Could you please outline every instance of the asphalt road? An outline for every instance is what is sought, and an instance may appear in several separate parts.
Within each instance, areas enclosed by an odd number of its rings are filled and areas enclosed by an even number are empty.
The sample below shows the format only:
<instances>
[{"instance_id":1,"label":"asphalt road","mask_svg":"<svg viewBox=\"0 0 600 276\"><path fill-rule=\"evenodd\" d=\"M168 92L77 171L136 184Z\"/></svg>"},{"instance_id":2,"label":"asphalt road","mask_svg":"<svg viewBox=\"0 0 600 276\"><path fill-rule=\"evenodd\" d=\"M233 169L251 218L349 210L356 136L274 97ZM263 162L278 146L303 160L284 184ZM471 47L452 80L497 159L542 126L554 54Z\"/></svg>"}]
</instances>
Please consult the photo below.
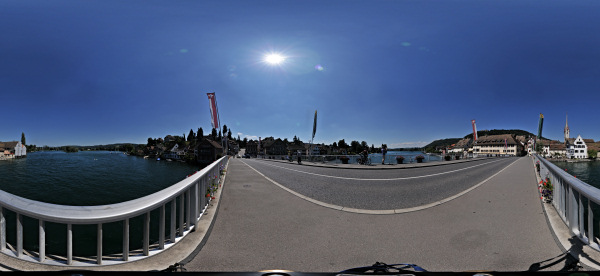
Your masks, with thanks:
<instances>
[{"instance_id":1,"label":"asphalt road","mask_svg":"<svg viewBox=\"0 0 600 276\"><path fill-rule=\"evenodd\" d=\"M400 209L420 206L444 199L459 193L483 181L516 160L515 158L501 158L497 159L487 159L464 163L407 169L377 170L358 170L302 166L295 163L286 163L265 161L260 159L246 159L242 161L276 182L301 194L323 202L340 206L359 209L378 210Z\"/></svg>"},{"instance_id":2,"label":"asphalt road","mask_svg":"<svg viewBox=\"0 0 600 276\"><path fill-rule=\"evenodd\" d=\"M217 218L212 231L205 245L195 258L185 265L188 271L258 271L268 269L284 269L309 272L335 272L354 267L370 265L377 261L389 263L415 263L431 271L464 271L471 270L524 271L545 265L544 261L562 255L548 227L538 195L534 171L530 157L503 160L487 165L488 174L495 170L504 169L473 190L455 199L440 205L414 212L388 215L357 214L331 209L312 203L278 187L244 164L241 159L232 159L229 167ZM272 168L263 163L243 160L267 173ZM424 175L422 170L395 172L404 177ZM565 264L559 261L549 269L558 270ZM308 175L294 177L299 181L310 179ZM454 177L448 173L442 179ZM281 176L278 181L284 182L285 177ZM369 178L379 174L371 175L364 172Z\"/></svg>"}]
</instances>

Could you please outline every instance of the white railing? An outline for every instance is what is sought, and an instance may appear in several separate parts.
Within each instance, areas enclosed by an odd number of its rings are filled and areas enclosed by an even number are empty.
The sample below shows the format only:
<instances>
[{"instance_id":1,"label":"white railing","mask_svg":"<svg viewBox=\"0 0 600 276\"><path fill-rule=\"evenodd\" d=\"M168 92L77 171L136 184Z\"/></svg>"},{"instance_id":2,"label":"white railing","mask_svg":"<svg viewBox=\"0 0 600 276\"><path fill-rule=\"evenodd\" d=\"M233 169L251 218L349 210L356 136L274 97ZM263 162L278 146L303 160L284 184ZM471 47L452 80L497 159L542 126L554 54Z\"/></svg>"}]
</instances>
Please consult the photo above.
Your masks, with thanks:
<instances>
[{"instance_id":1,"label":"white railing","mask_svg":"<svg viewBox=\"0 0 600 276\"><path fill-rule=\"evenodd\" d=\"M595 213L598 213L598 206L600 206L600 189L592 186L578 179L536 154L534 154L534 160L540 164L540 175L543 180L548 178L553 186L552 204L571 232L577 236L585 243L596 250L600 251L600 248L596 240L594 233L594 219ZM587 218L584 214L587 213Z\"/></svg>"},{"instance_id":2,"label":"white railing","mask_svg":"<svg viewBox=\"0 0 600 276\"><path fill-rule=\"evenodd\" d=\"M223 157L208 166L183 180L158 192L137 199L115 204L95 206L71 206L52 204L26 199L0 190L0 252L24 260L39 263L57 265L93 265L114 264L137 260L156 254L172 246L191 231L204 213L211 198L206 196L208 190L213 190L217 188L221 179L221 173L227 164L229 157ZM73 239L73 225L96 225L97 236L95 260L87 261L82 258L77 259L83 261L74 261L73 247L78 241ZM46 222L62 224L67 225L66 238L66 256L61 256L50 259L46 255ZM118 258L108 258L103 261L103 224L122 221L122 255ZM38 220L39 248L37 254L32 254L23 247L24 217L28 217ZM139 215L143 216L143 241L140 255L130 250L129 220ZM155 210L159 211L158 226L158 244L150 249L150 213ZM16 245L11 245L7 243L7 227L16 227ZM7 221L5 217L5 209L16 213L16 220L14 224ZM170 223L168 237L166 233L166 219L168 215ZM165 213L167 203L169 204L170 214Z\"/></svg>"}]
</instances>

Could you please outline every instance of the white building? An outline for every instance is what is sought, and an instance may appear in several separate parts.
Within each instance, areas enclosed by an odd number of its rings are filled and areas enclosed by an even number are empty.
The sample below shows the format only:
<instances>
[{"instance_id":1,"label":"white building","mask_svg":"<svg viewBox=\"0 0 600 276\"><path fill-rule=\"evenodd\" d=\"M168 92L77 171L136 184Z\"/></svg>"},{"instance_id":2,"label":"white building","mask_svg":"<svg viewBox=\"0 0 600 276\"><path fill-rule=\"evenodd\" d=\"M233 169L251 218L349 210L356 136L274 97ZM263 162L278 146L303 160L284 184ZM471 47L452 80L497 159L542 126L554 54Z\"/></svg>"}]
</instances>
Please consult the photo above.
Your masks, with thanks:
<instances>
[{"instance_id":1,"label":"white building","mask_svg":"<svg viewBox=\"0 0 600 276\"><path fill-rule=\"evenodd\" d=\"M584 138L583 140L579 134L577 138L568 138L566 141L566 157L570 159L577 159L588 158L587 150L587 146L584 140Z\"/></svg>"},{"instance_id":2,"label":"white building","mask_svg":"<svg viewBox=\"0 0 600 276\"><path fill-rule=\"evenodd\" d=\"M26 146L24 145L19 141L13 141L11 142L0 142L0 150L2 153L3 158L17 158L26 157L27 151Z\"/></svg>"}]
</instances>

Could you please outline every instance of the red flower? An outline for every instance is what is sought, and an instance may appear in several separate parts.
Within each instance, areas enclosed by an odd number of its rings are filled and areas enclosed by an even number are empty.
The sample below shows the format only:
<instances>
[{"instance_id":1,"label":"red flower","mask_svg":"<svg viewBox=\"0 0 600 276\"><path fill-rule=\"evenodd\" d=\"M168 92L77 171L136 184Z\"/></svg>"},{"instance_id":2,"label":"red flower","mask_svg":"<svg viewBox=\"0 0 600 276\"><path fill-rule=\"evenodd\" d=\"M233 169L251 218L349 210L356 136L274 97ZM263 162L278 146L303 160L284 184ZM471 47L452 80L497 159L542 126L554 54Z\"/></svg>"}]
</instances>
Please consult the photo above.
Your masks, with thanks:
<instances>
[{"instance_id":1,"label":"red flower","mask_svg":"<svg viewBox=\"0 0 600 276\"><path fill-rule=\"evenodd\" d=\"M214 200L216 198L213 196L210 198Z\"/></svg>"}]
</instances>

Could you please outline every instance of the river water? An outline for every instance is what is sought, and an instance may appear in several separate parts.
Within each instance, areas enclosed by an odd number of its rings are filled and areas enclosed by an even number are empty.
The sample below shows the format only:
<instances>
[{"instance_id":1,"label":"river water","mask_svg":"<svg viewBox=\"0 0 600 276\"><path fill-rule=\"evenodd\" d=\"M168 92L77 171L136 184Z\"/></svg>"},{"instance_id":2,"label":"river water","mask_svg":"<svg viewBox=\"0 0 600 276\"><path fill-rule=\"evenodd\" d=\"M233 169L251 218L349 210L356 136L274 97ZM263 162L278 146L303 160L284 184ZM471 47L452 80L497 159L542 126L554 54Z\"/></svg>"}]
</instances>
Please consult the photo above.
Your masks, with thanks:
<instances>
[{"instance_id":1,"label":"river water","mask_svg":"<svg viewBox=\"0 0 600 276\"><path fill-rule=\"evenodd\" d=\"M30 199L51 203L67 205L99 205L116 203L138 198L158 191L176 183L195 171L199 168L185 163L160 161L133 156L127 156L120 152L96 151L88 151L73 153L68 153L56 151L28 153L27 158L4 161L0 162L0 189L13 194Z\"/></svg>"},{"instance_id":2,"label":"river water","mask_svg":"<svg viewBox=\"0 0 600 276\"><path fill-rule=\"evenodd\" d=\"M27 158L12 160L0 161L0 189L25 198L56 204L85 206L111 204L131 200L154 193L178 182L200 168L185 163L161 161L126 155L120 152L92 151L69 153L53 151L28 153ZM73 225L74 256L95 256L96 240L96 225ZM46 254L66 255L66 225L46 222ZM103 224L104 255L121 253L122 249L122 222ZM24 216L24 246L26 250L38 251L38 221ZM142 247L142 216L130 219L130 249L137 249ZM7 224L7 242L15 246L16 238L15 213L4 208ZM158 210L151 213L151 243L158 241L157 224ZM167 204L167 215L171 206ZM166 222L170 221L169 215Z\"/></svg>"},{"instance_id":3,"label":"river water","mask_svg":"<svg viewBox=\"0 0 600 276\"><path fill-rule=\"evenodd\" d=\"M600 161L593 161L589 162L575 162L571 163L567 162L551 162L556 166L564 170L568 173L589 184L595 187L600 188Z\"/></svg>"}]
</instances>

